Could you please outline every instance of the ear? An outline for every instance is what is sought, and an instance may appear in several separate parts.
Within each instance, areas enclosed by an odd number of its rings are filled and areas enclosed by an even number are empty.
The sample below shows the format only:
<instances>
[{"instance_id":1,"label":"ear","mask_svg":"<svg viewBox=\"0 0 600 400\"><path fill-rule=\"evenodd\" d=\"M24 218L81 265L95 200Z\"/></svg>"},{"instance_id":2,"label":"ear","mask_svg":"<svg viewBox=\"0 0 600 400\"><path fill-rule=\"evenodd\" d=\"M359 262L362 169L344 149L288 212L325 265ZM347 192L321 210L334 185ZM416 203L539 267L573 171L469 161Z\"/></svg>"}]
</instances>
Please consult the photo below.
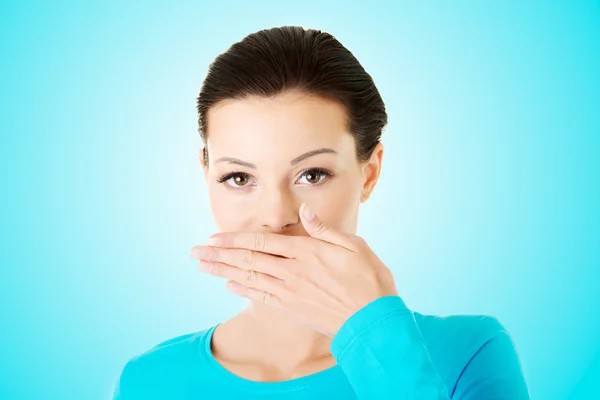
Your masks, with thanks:
<instances>
[{"instance_id":1,"label":"ear","mask_svg":"<svg viewBox=\"0 0 600 400\"><path fill-rule=\"evenodd\" d=\"M208 166L205 161L204 156L205 147L201 147L199 151L198 156L200 163L203 169L204 173L205 180L209 179L208 178Z\"/></svg>"},{"instance_id":2,"label":"ear","mask_svg":"<svg viewBox=\"0 0 600 400\"><path fill-rule=\"evenodd\" d=\"M364 203L370 196L379 178L381 170L382 164L382 159L384 151L384 146L380 141L376 146L373 151L370 159L362 166L365 179L361 193L361 203Z\"/></svg>"}]
</instances>

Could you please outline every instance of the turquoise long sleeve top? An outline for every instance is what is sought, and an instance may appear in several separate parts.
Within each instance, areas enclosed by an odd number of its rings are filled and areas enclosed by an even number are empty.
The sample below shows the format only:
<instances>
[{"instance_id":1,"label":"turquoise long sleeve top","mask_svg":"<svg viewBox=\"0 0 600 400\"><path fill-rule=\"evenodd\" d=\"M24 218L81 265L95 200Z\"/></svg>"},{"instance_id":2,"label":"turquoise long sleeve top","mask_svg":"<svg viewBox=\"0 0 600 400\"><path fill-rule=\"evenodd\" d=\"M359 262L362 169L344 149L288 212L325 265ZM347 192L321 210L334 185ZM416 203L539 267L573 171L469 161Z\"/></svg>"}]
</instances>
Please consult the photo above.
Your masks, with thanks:
<instances>
[{"instance_id":1,"label":"turquoise long sleeve top","mask_svg":"<svg viewBox=\"0 0 600 400\"><path fill-rule=\"evenodd\" d=\"M368 304L350 317L332 339L330 350L337 363L333 367L307 376L280 382L260 382L244 379L230 372L218 363L211 353L212 334L217 325L201 331L172 338L130 359L123 368L114 391L113 400L156 399L269 399L292 400L303 399L392 400L442 400L449 399L472 400L522 400L530 398L520 361L513 341L503 326L496 318L489 316L459 315L444 317L425 315L411 311L399 296L385 296Z\"/></svg>"}]
</instances>

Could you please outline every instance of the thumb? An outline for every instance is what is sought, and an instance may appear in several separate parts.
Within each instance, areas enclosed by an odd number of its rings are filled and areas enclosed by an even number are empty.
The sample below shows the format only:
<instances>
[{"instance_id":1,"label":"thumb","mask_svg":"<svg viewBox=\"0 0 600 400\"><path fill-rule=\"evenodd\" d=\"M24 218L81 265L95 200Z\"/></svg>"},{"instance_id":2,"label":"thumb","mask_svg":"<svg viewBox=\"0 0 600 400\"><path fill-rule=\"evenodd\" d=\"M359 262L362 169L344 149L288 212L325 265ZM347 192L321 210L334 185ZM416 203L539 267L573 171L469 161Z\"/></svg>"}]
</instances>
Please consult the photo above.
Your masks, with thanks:
<instances>
[{"instance_id":1,"label":"thumb","mask_svg":"<svg viewBox=\"0 0 600 400\"><path fill-rule=\"evenodd\" d=\"M302 203L300 210L300 216L303 226L310 236L315 238L353 250L353 246L348 237L348 236L336 230L324 221L319 218L308 206L306 203Z\"/></svg>"}]
</instances>

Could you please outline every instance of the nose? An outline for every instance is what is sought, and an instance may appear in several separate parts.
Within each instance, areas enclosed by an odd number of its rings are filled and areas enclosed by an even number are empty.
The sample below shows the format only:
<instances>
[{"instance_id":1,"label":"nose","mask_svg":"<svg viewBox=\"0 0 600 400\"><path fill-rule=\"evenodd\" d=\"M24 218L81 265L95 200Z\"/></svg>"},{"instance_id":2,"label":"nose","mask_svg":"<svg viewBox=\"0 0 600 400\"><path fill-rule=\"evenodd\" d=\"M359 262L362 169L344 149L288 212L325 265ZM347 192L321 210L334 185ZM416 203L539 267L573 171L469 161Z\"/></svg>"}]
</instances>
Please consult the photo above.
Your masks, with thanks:
<instances>
[{"instance_id":1,"label":"nose","mask_svg":"<svg viewBox=\"0 0 600 400\"><path fill-rule=\"evenodd\" d=\"M280 188L273 190L265 190L261 197L260 201L262 205L260 219L262 227L267 228L277 233L287 232L291 230L300 223L299 216L299 206L298 199L287 189Z\"/></svg>"}]
</instances>

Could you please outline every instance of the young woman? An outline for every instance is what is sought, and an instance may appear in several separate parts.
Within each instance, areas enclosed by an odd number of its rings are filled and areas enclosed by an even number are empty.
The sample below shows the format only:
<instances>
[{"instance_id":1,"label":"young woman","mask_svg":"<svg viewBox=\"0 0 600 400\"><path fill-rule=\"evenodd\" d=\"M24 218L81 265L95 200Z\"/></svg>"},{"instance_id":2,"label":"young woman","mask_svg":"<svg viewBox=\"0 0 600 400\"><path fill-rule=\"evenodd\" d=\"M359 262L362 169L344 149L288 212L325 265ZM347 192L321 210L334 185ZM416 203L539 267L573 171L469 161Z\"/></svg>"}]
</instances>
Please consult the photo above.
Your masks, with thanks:
<instances>
[{"instance_id":1,"label":"young woman","mask_svg":"<svg viewBox=\"0 0 600 400\"><path fill-rule=\"evenodd\" d=\"M126 363L115 391L115 399L358 399L362 400L381 399L529 399L528 390L512 339L497 319L489 316L432 316L409 310L398 293L392 273L356 233L359 205L368 199L377 182L382 167L383 147L379 139L388 121L384 103L372 79L349 50L328 33L289 26L259 31L232 45L212 63L197 100L200 132L204 145L199 157L207 182L213 216L220 231L206 244L191 249L201 271L227 280L227 289L250 300L246 308L230 319L214 326L164 341Z\"/></svg>"}]
</instances>

